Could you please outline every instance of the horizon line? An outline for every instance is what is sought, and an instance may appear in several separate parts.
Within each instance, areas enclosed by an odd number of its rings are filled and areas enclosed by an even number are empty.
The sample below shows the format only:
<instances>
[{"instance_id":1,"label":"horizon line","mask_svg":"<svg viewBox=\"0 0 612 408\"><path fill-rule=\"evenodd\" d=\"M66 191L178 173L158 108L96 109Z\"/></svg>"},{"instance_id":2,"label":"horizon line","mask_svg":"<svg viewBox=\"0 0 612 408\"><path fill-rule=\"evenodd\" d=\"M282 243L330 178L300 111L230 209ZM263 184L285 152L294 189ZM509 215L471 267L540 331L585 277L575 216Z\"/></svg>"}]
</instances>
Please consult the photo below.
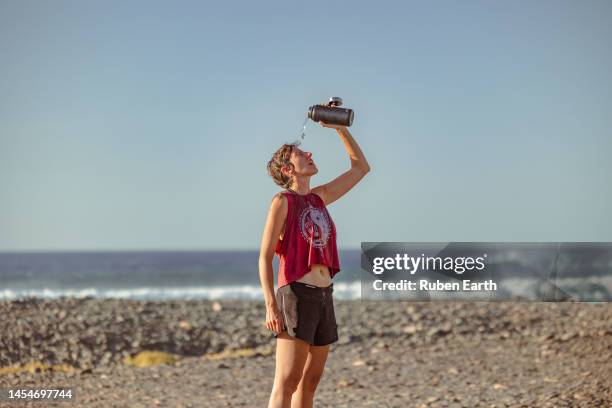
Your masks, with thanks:
<instances>
[{"instance_id":1,"label":"horizon line","mask_svg":"<svg viewBox=\"0 0 612 408\"><path fill-rule=\"evenodd\" d=\"M99 253L136 252L248 252L259 251L259 248L148 248L134 249L117 248L113 249L22 249L0 250L0 254L31 253ZM343 248L338 248L339 251L356 251L362 249L359 247L347 247Z\"/></svg>"}]
</instances>

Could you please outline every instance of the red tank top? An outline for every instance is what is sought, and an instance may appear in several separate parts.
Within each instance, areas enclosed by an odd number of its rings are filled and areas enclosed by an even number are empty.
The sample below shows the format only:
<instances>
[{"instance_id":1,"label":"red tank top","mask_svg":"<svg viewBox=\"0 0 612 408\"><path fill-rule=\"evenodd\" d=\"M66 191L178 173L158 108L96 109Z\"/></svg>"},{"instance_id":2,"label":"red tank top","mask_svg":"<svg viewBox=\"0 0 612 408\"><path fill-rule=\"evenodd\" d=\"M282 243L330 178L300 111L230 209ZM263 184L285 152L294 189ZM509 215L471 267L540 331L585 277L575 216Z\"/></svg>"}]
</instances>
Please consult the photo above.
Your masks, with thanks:
<instances>
[{"instance_id":1,"label":"red tank top","mask_svg":"<svg viewBox=\"0 0 612 408\"><path fill-rule=\"evenodd\" d=\"M317 264L327 265L332 279L340 270L339 259L336 244L336 231L334 223L329 214L323 201L319 195L312 193L301 195L287 191L281 193L288 199L288 209L285 227L282 240L278 241L275 251L279 258L278 287L286 285L299 279L309 272L312 265Z\"/></svg>"}]
</instances>

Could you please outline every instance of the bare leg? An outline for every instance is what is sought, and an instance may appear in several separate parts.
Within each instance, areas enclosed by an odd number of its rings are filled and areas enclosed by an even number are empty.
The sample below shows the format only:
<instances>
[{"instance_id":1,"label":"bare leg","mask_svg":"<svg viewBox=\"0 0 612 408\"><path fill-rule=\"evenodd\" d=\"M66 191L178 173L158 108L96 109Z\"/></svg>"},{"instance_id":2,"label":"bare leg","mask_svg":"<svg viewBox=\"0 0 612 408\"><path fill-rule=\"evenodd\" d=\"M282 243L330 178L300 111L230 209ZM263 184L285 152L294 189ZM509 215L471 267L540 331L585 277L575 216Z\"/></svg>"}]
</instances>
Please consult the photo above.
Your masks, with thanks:
<instances>
[{"instance_id":1,"label":"bare leg","mask_svg":"<svg viewBox=\"0 0 612 408\"><path fill-rule=\"evenodd\" d=\"M296 391L293 395L291 402L291 408L313 408L314 393L321 378L322 377L330 345L324 346L310 346L309 352L302 377Z\"/></svg>"},{"instance_id":2,"label":"bare leg","mask_svg":"<svg viewBox=\"0 0 612 408\"><path fill-rule=\"evenodd\" d=\"M283 331L278 335L276 345L276 365L274 383L269 402L268 408L291 408L291 401L292 395L297 389L303 374L306 361L308 357L310 345L306 341L289 336L287 332Z\"/></svg>"}]
</instances>

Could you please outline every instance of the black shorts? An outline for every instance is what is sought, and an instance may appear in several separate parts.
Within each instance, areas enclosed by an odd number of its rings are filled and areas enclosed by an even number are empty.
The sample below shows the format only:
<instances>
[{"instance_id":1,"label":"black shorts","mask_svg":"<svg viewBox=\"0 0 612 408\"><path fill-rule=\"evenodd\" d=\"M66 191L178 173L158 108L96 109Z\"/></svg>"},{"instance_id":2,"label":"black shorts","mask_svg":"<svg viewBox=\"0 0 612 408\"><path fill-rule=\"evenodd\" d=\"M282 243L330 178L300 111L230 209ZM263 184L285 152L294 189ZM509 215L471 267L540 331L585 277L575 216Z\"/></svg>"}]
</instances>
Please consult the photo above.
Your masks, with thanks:
<instances>
[{"instance_id":1,"label":"black shorts","mask_svg":"<svg viewBox=\"0 0 612 408\"><path fill-rule=\"evenodd\" d=\"M333 283L326 287L320 287L296 281L278 288L276 294L276 300L280 311L284 319L287 333L291 336L301 339L314 346L324 346L338 341L338 334L333 301ZM278 338L278 333L273 336Z\"/></svg>"}]
</instances>

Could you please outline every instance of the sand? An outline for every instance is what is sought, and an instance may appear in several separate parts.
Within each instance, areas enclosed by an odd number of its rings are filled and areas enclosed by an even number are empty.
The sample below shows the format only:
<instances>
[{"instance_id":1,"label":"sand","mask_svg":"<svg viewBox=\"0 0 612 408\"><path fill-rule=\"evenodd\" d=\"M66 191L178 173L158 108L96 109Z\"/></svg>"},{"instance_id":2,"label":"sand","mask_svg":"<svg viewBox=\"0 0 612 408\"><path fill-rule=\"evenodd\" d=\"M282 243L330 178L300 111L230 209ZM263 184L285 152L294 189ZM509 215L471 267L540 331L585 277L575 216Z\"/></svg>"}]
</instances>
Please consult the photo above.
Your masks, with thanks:
<instances>
[{"instance_id":1,"label":"sand","mask_svg":"<svg viewBox=\"0 0 612 408\"><path fill-rule=\"evenodd\" d=\"M589 407L612 406L610 383L612 372L612 309L609 304L563 303L498 303L476 302L454 303L375 302L334 300L341 339L331 346L326 368L315 398L315 407ZM262 301L164 301L156 302L67 298L55 300L30 299L0 303L0 367L13 367L13 373L0 373L0 387L36 388L45 387L73 387L78 407L266 407L273 381L275 340L263 325L265 311ZM144 358L147 351L161 351L155 357L165 357L165 363L155 364L154 358ZM32 361L42 364L28 372L14 368ZM18 406L47 406L22 403ZM17 406L3 401L0 406Z\"/></svg>"}]
</instances>

